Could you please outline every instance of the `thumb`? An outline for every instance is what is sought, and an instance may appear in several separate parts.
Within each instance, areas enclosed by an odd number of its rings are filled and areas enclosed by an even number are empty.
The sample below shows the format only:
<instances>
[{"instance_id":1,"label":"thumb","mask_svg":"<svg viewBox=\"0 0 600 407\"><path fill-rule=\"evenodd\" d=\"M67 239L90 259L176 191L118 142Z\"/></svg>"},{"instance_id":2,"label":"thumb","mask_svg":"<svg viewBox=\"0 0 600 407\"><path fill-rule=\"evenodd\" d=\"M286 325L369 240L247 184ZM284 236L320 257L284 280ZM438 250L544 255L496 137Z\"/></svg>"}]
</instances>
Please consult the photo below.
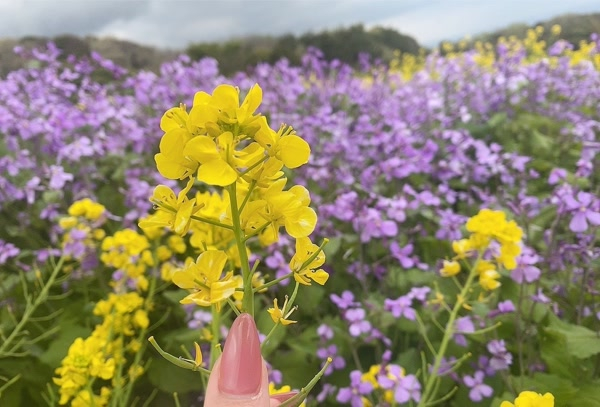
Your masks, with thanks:
<instances>
[{"instance_id":1,"label":"thumb","mask_svg":"<svg viewBox=\"0 0 600 407\"><path fill-rule=\"evenodd\" d=\"M252 317L248 314L242 314L234 321L225 343L223 353L213 367L209 380L206 394L205 407L271 407L269 396L268 385L268 375L266 365L261 355L260 343L256 326Z\"/></svg>"}]
</instances>

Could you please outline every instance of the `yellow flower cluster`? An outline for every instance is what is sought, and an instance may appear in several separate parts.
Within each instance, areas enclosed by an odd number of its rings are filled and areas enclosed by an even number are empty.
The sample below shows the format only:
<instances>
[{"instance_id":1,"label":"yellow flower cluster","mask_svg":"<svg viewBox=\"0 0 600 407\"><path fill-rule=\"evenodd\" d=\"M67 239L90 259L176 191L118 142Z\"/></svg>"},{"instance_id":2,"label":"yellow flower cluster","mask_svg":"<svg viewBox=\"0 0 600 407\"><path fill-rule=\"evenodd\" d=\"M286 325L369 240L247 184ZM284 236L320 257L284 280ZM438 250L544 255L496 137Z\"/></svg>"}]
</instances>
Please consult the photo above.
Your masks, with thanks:
<instances>
[{"instance_id":1,"label":"yellow flower cluster","mask_svg":"<svg viewBox=\"0 0 600 407\"><path fill-rule=\"evenodd\" d=\"M576 65L586 61L591 62L596 68L600 70L600 51L594 41L581 41L572 48L566 46L559 55L548 55L548 43L543 38L545 29L541 26L527 30L525 38L521 39L511 34L508 38L503 36L498 39L498 43L507 49L508 55L513 55L526 52L525 64L535 63L544 60L548 60L551 66L556 66L560 58L567 57L571 65ZM446 59L464 59L466 50L475 49L475 53L470 55L479 66L491 67L497 62L496 45L489 42L476 41L474 42L464 39L455 44L448 42L441 43L441 51ZM409 54L402 54L396 53L390 64L390 70L401 73L404 79L408 80L417 72L426 67L425 60L421 54L417 57ZM554 41L558 39L561 32L561 26L555 25L550 28L548 39Z\"/></svg>"},{"instance_id":2,"label":"yellow flower cluster","mask_svg":"<svg viewBox=\"0 0 600 407\"><path fill-rule=\"evenodd\" d=\"M530 391L524 391L519 394L519 396L515 399L514 403L507 401L503 401L499 407L554 407L554 396L550 393L546 393L543 395Z\"/></svg>"},{"instance_id":3,"label":"yellow flower cluster","mask_svg":"<svg viewBox=\"0 0 600 407\"><path fill-rule=\"evenodd\" d=\"M99 394L94 393L92 385L99 379L107 381L112 379L112 385L119 384L115 383L116 373L123 367L126 362L124 354L126 350L132 353L138 352L141 346L140 341L132 337L137 330L147 328L149 324L147 313L144 307L144 299L135 292L123 294L110 294L107 300L98 301L93 314L103 317L103 322L97 326L88 338L77 338L69 348L67 356L62 360L61 367L57 368L55 372L58 376L53 379L55 384L59 386L60 399L58 404L65 405L72 399L71 406L95 406L99 407L106 406L110 400L111 390L107 383L95 387L100 387ZM135 380L144 369L140 366L130 368L130 380ZM128 337L129 341L125 343Z\"/></svg>"},{"instance_id":4,"label":"yellow flower cluster","mask_svg":"<svg viewBox=\"0 0 600 407\"><path fill-rule=\"evenodd\" d=\"M91 221L97 221L106 214L106 210L104 206L88 198L84 198L84 199L77 201L72 204L68 210L69 215L75 217L82 217L87 219Z\"/></svg>"},{"instance_id":5,"label":"yellow flower cluster","mask_svg":"<svg viewBox=\"0 0 600 407\"><path fill-rule=\"evenodd\" d=\"M89 199L89 197L75 202L68 208L68 215L59 220L59 226L64 232L62 239L61 245L64 251L70 259L80 261L84 260L89 251L96 251L97 243L104 238L105 234L104 230L100 228L106 219L106 210L104 206ZM70 269L67 266L66 270Z\"/></svg>"},{"instance_id":6,"label":"yellow flower cluster","mask_svg":"<svg viewBox=\"0 0 600 407\"><path fill-rule=\"evenodd\" d=\"M106 353L104 349L106 342L103 338L96 336L91 336L85 339L77 338L70 347L67 355L63 360L61 366L54 371L59 377L53 379L55 384L59 386L60 397L59 404L64 406L69 400L74 399L72 405L88 406L92 405L101 406L107 405L110 395L110 388L103 386L99 395L93 394L86 388L87 384L98 378L105 380L109 380L113 377L115 369L115 360Z\"/></svg>"},{"instance_id":7,"label":"yellow flower cluster","mask_svg":"<svg viewBox=\"0 0 600 407\"><path fill-rule=\"evenodd\" d=\"M137 289L144 290L148 289L148 281L144 274L147 268L155 264L148 240L146 237L131 229L127 229L116 232L113 236L109 236L104 239L101 246L102 252L100 259L106 265L115 268L123 273L123 279L116 279L115 284L125 284L129 281L134 283Z\"/></svg>"},{"instance_id":8,"label":"yellow flower cluster","mask_svg":"<svg viewBox=\"0 0 600 407\"><path fill-rule=\"evenodd\" d=\"M165 132L159 146L160 151L155 157L158 170L165 178L187 180L186 186L177 194L166 185L158 185L150 199L157 211L138 224L146 233L166 228L178 235L189 238L189 244L201 254L196 260L188 260L183 267L169 274L175 284L190 291L183 303L192 302L202 306L217 305L236 293L235 289L243 286L242 276L235 274L235 268L247 267L248 249L240 247L253 237L264 247L278 241L281 228L296 240L297 254L289 265L297 281L308 286L312 280L323 285L329 276L322 270L314 270L324 263L324 254L308 238L315 228L318 216L309 206L311 201L309 191L299 184L286 189L287 180L283 168L296 168L308 162L311 147L290 127L282 124L277 131L270 127L265 116L255 112L262 101L262 89L254 84L240 104L240 90L230 85L220 85L210 94L203 92L196 93L192 108L188 111L185 105L169 109L161 119L161 129ZM195 181L222 188L219 192L208 190L192 192ZM222 273L227 263L230 271Z\"/></svg>"},{"instance_id":9,"label":"yellow flower cluster","mask_svg":"<svg viewBox=\"0 0 600 407\"><path fill-rule=\"evenodd\" d=\"M466 228L471 234L468 238L452 242L452 246L455 256L451 261L444 260L440 274L444 277L456 276L461 270L459 261L475 254L483 255L494 241L499 245L499 252L495 257L495 262L481 259L477 262L476 271L479 277L479 284L487 291L494 290L501 285L499 281L500 275L497 270L497 266L502 266L509 271L517 266L516 259L521 254L521 241L523 233L515 221L507 221L505 212L488 209L482 209L479 213L467 221Z\"/></svg>"}]
</instances>

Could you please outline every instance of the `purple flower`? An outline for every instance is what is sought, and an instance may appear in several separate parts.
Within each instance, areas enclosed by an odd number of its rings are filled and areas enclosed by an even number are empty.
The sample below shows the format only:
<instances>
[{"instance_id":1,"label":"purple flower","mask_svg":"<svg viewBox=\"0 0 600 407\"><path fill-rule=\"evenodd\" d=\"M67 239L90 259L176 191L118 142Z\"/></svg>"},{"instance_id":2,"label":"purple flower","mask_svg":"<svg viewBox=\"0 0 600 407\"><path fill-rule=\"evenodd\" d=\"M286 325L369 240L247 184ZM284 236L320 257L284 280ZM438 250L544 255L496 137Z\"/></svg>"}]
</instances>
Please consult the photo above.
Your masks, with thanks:
<instances>
[{"instance_id":1,"label":"purple flower","mask_svg":"<svg viewBox=\"0 0 600 407\"><path fill-rule=\"evenodd\" d=\"M489 398L493 394L493 390L490 386L483 383L483 379L486 377L483 371L476 371L473 376L466 375L463 379L465 385L472 389L469 391L469 397L472 401L476 402L480 402L484 398Z\"/></svg>"},{"instance_id":2,"label":"purple flower","mask_svg":"<svg viewBox=\"0 0 600 407\"><path fill-rule=\"evenodd\" d=\"M201 310L196 310L192 315L192 319L188 323L188 327L191 329L198 330L212 322L212 313Z\"/></svg>"},{"instance_id":3,"label":"purple flower","mask_svg":"<svg viewBox=\"0 0 600 407\"><path fill-rule=\"evenodd\" d=\"M559 168L554 168L550 173L548 180L549 185L554 185L559 183L561 181L565 180L567 175L567 171L565 169Z\"/></svg>"},{"instance_id":4,"label":"purple flower","mask_svg":"<svg viewBox=\"0 0 600 407\"><path fill-rule=\"evenodd\" d=\"M466 337L461 334L466 333L470 333L475 332L475 328L470 316L466 316L456 319L455 324L455 331L454 340L457 344L466 348L467 344Z\"/></svg>"},{"instance_id":5,"label":"purple flower","mask_svg":"<svg viewBox=\"0 0 600 407\"><path fill-rule=\"evenodd\" d=\"M349 330L350 334L355 337L359 336L363 333L367 333L371 331L371 326L370 322L364 319L366 315L365 310L361 308L354 308L346 311L345 315L345 319L350 323Z\"/></svg>"},{"instance_id":6,"label":"purple flower","mask_svg":"<svg viewBox=\"0 0 600 407\"><path fill-rule=\"evenodd\" d=\"M335 294L331 294L330 298L342 311L352 306L359 305L354 300L354 295L351 291L345 290L347 291L342 292L341 297Z\"/></svg>"},{"instance_id":7,"label":"purple flower","mask_svg":"<svg viewBox=\"0 0 600 407\"><path fill-rule=\"evenodd\" d=\"M534 282L538 280L541 274L540 269L534 266L539 260L539 256L531 249L525 246L522 253L517 260L517 266L511 273L511 278L516 282L520 284Z\"/></svg>"},{"instance_id":8,"label":"purple flower","mask_svg":"<svg viewBox=\"0 0 600 407\"><path fill-rule=\"evenodd\" d=\"M341 388L338 393L336 400L342 403L350 403L352 407L363 407L362 396L369 394L373 391L373 387L371 383L362 381L362 376L361 371L355 370L350 373L351 384L350 382L350 387Z\"/></svg>"},{"instance_id":9,"label":"purple flower","mask_svg":"<svg viewBox=\"0 0 600 407\"><path fill-rule=\"evenodd\" d=\"M384 309L390 312L396 318L404 317L410 320L414 321L416 318L416 311L412 307L412 299L409 295L405 295L400 297L395 300L385 299L384 305Z\"/></svg>"},{"instance_id":10,"label":"purple flower","mask_svg":"<svg viewBox=\"0 0 600 407\"><path fill-rule=\"evenodd\" d=\"M321 340L327 341L332 339L334 335L333 329L329 326L325 324L321 324L317 329L317 334L320 336Z\"/></svg>"},{"instance_id":11,"label":"purple flower","mask_svg":"<svg viewBox=\"0 0 600 407\"><path fill-rule=\"evenodd\" d=\"M408 297L415 299L423 303L427 300L427 295L431 292L431 288L426 286L423 287L412 287L409 293L408 292Z\"/></svg>"},{"instance_id":12,"label":"purple flower","mask_svg":"<svg viewBox=\"0 0 600 407\"><path fill-rule=\"evenodd\" d=\"M404 375L403 369L397 365L391 364L385 367L385 372L381 373L377 376L378 382L383 389L393 389L395 401L401 404L413 400L419 403L421 396L421 385L415 375Z\"/></svg>"},{"instance_id":13,"label":"purple flower","mask_svg":"<svg viewBox=\"0 0 600 407\"><path fill-rule=\"evenodd\" d=\"M515 311L515 307L512 301L510 300L504 300L506 301L499 302L497 306L497 309L495 310L490 311L489 316L490 318L494 318L499 315L510 313Z\"/></svg>"},{"instance_id":14,"label":"purple flower","mask_svg":"<svg viewBox=\"0 0 600 407\"><path fill-rule=\"evenodd\" d=\"M394 221L388 220L383 220L379 211L373 208L368 208L360 214L354 221L354 227L356 231L360 233L360 240L364 243L368 242L374 238L380 238L385 236L390 237L396 236L398 232L397 225Z\"/></svg>"},{"instance_id":15,"label":"purple flower","mask_svg":"<svg viewBox=\"0 0 600 407\"><path fill-rule=\"evenodd\" d=\"M588 222L596 226L600 225L600 212L596 209L591 208L595 203L594 195L581 191L577 195L577 200L570 194L564 196L564 203L569 211L573 212L573 216L569 225L570 229L574 232L578 233L585 232L588 227Z\"/></svg>"},{"instance_id":16,"label":"purple flower","mask_svg":"<svg viewBox=\"0 0 600 407\"><path fill-rule=\"evenodd\" d=\"M491 353L492 357L490 360L490 366L495 370L506 370L512 363L512 354L506 349L504 340L493 340L488 343L487 348L490 353Z\"/></svg>"},{"instance_id":17,"label":"purple flower","mask_svg":"<svg viewBox=\"0 0 600 407\"><path fill-rule=\"evenodd\" d=\"M394 241L390 243L389 249L392 256L394 258L399 262L404 269L408 269L416 266L419 261L417 257L412 254L414 249L413 244L407 244L406 246L402 247L399 246L398 242Z\"/></svg>"},{"instance_id":18,"label":"purple flower","mask_svg":"<svg viewBox=\"0 0 600 407\"><path fill-rule=\"evenodd\" d=\"M0 265L4 264L11 258L18 256L21 250L11 243L6 242L0 239Z\"/></svg>"},{"instance_id":19,"label":"purple flower","mask_svg":"<svg viewBox=\"0 0 600 407\"><path fill-rule=\"evenodd\" d=\"M49 188L58 190L63 188L67 181L73 181L73 175L69 173L64 172L63 166L51 165L49 171L49 178L50 176Z\"/></svg>"}]
</instances>

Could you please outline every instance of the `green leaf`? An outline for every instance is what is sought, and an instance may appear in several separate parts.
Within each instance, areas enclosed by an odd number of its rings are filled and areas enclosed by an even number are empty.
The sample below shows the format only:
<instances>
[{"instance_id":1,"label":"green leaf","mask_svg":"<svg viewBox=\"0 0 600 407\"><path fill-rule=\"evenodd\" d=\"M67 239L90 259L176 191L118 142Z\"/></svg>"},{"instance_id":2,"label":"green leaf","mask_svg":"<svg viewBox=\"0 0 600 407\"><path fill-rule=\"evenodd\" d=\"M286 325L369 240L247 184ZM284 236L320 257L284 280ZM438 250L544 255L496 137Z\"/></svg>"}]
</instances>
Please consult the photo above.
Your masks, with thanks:
<instances>
[{"instance_id":1,"label":"green leaf","mask_svg":"<svg viewBox=\"0 0 600 407\"><path fill-rule=\"evenodd\" d=\"M596 332L582 326L571 324L561 321L557 318L553 318L552 322L545 330L546 332L563 335L566 341L566 352L570 355L580 359L584 359L600 353L600 339Z\"/></svg>"}]
</instances>

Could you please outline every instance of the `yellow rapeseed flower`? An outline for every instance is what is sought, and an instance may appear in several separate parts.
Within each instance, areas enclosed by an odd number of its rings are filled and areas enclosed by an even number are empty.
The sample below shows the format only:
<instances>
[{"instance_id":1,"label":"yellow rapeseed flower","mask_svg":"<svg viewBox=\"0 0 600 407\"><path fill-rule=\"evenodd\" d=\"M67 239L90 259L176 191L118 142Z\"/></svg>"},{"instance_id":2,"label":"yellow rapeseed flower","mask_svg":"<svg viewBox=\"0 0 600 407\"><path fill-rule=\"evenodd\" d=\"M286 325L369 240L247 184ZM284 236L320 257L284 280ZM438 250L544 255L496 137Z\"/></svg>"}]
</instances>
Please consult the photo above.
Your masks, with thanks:
<instances>
[{"instance_id":1,"label":"yellow rapeseed flower","mask_svg":"<svg viewBox=\"0 0 600 407\"><path fill-rule=\"evenodd\" d=\"M325 259L325 255L323 251L320 251L309 263L308 261L319 249L318 245L313 244L308 237L305 237L296 239L296 251L289 264L290 270L294 272L294 279L299 283L305 285L311 285L311 279L321 285L325 284L330 274L319 268L324 264Z\"/></svg>"},{"instance_id":2,"label":"yellow rapeseed flower","mask_svg":"<svg viewBox=\"0 0 600 407\"><path fill-rule=\"evenodd\" d=\"M288 126L282 125L277 132L271 129L267 123L266 119L262 117L260 130L255 134L255 139L265 150L269 156L274 157L282 161L285 166L292 169L307 163L310 155L310 145L296 134L292 127Z\"/></svg>"},{"instance_id":3,"label":"yellow rapeseed flower","mask_svg":"<svg viewBox=\"0 0 600 407\"><path fill-rule=\"evenodd\" d=\"M175 272L172 277L172 282L181 288L192 291L191 293L179 302L186 304L194 303L201 306L209 306L214 303L219 307L221 302L234 294L237 284L233 277L233 272L229 271L221 278L223 270L228 258L224 251L216 250L209 250L204 252L197 258L196 262L188 262L184 268Z\"/></svg>"},{"instance_id":4,"label":"yellow rapeseed flower","mask_svg":"<svg viewBox=\"0 0 600 407\"><path fill-rule=\"evenodd\" d=\"M530 391L524 391L519 394L519 396L515 399L514 404L508 401L503 401L499 407L554 407L554 396L550 393L546 393L542 395L538 393Z\"/></svg>"},{"instance_id":5,"label":"yellow rapeseed flower","mask_svg":"<svg viewBox=\"0 0 600 407\"><path fill-rule=\"evenodd\" d=\"M275 324L281 323L283 325L287 325L297 323L297 321L291 320L288 319L291 314L297 309L297 306L292 307L287 313L285 313L287 306L289 297L286 294L284 303L281 309L278 306L276 297L273 301L273 305L274 304L273 308L269 308L268 311L272 319Z\"/></svg>"},{"instance_id":6,"label":"yellow rapeseed flower","mask_svg":"<svg viewBox=\"0 0 600 407\"><path fill-rule=\"evenodd\" d=\"M443 277L451 277L456 275L461 271L461 267L459 263L456 261L450 261L444 260L442 269L440 269L440 275Z\"/></svg>"}]
</instances>

